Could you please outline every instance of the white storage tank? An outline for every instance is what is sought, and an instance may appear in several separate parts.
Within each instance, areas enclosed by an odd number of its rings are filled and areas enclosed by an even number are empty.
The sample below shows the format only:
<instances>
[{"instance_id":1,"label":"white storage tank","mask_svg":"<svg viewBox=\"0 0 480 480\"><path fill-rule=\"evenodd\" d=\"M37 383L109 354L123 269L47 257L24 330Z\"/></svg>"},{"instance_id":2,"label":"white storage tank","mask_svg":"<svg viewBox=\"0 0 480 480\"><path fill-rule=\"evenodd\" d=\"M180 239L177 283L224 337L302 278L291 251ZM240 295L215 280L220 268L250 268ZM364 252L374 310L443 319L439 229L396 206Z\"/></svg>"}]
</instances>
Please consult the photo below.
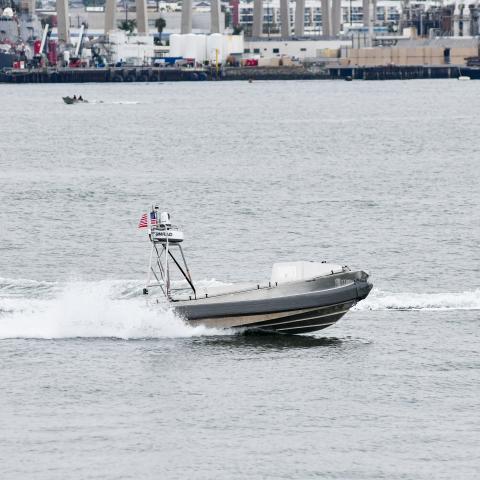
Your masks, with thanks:
<instances>
[{"instance_id":1,"label":"white storage tank","mask_svg":"<svg viewBox=\"0 0 480 480\"><path fill-rule=\"evenodd\" d=\"M243 54L244 52L244 36L242 35L232 35L230 36L231 42L231 51L228 52L228 54Z\"/></svg>"},{"instance_id":2,"label":"white storage tank","mask_svg":"<svg viewBox=\"0 0 480 480\"><path fill-rule=\"evenodd\" d=\"M229 54L232 53L232 36L230 35L225 34L224 36L223 34L223 50L225 57L225 59L228 58Z\"/></svg>"},{"instance_id":3,"label":"white storage tank","mask_svg":"<svg viewBox=\"0 0 480 480\"><path fill-rule=\"evenodd\" d=\"M207 58L207 36L204 34L200 34L196 35L196 48L197 46L196 61L199 63L203 63Z\"/></svg>"},{"instance_id":4,"label":"white storage tank","mask_svg":"<svg viewBox=\"0 0 480 480\"><path fill-rule=\"evenodd\" d=\"M108 35L108 39L109 43L118 45L122 45L127 43L128 39L124 31L116 30L115 31L111 31Z\"/></svg>"},{"instance_id":5,"label":"white storage tank","mask_svg":"<svg viewBox=\"0 0 480 480\"><path fill-rule=\"evenodd\" d=\"M214 33L209 36L207 40L207 44L208 58L211 63L215 64L217 56L218 51L218 62L222 64L224 60L223 39L223 35L218 33Z\"/></svg>"},{"instance_id":6,"label":"white storage tank","mask_svg":"<svg viewBox=\"0 0 480 480\"><path fill-rule=\"evenodd\" d=\"M183 35L183 47L182 54L183 58L192 59L196 59L197 53L197 43L196 34L190 33Z\"/></svg>"},{"instance_id":7,"label":"white storage tank","mask_svg":"<svg viewBox=\"0 0 480 480\"><path fill-rule=\"evenodd\" d=\"M183 55L183 35L177 34L171 34L169 38L170 46L170 51L169 55L172 57L182 57Z\"/></svg>"},{"instance_id":8,"label":"white storage tank","mask_svg":"<svg viewBox=\"0 0 480 480\"><path fill-rule=\"evenodd\" d=\"M223 48L224 61L229 57L227 56L234 54L241 55L244 53L243 36L241 35L224 35Z\"/></svg>"}]
</instances>

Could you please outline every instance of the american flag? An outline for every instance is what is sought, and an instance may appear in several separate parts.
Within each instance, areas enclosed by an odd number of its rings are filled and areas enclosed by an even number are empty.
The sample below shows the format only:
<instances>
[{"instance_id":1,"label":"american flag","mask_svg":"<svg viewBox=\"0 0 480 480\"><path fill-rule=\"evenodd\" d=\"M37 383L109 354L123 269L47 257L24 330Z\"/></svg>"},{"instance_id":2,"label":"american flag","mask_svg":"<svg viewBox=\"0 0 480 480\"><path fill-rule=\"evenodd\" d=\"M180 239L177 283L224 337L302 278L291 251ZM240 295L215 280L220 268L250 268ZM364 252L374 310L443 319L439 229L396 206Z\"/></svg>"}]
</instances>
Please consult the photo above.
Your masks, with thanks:
<instances>
[{"instance_id":1,"label":"american flag","mask_svg":"<svg viewBox=\"0 0 480 480\"><path fill-rule=\"evenodd\" d=\"M148 218L147 213L144 213L141 218L139 223L138 228L147 228L148 226Z\"/></svg>"},{"instance_id":2,"label":"american flag","mask_svg":"<svg viewBox=\"0 0 480 480\"><path fill-rule=\"evenodd\" d=\"M157 218L156 213L155 211L151 211L150 214L150 224L153 225L157 225Z\"/></svg>"}]
</instances>

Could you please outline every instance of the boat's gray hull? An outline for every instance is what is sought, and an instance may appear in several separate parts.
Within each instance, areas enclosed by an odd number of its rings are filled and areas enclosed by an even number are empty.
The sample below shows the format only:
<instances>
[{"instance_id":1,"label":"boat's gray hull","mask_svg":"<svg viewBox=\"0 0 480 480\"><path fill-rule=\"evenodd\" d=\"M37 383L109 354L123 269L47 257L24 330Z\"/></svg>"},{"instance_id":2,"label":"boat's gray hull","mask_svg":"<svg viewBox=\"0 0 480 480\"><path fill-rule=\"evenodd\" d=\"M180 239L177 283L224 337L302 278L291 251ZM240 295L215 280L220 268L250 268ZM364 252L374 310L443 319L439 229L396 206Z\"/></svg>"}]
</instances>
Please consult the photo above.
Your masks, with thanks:
<instances>
[{"instance_id":1,"label":"boat's gray hull","mask_svg":"<svg viewBox=\"0 0 480 480\"><path fill-rule=\"evenodd\" d=\"M290 333L304 333L323 329L335 323L354 305L368 295L372 287L365 272L344 272L310 280L222 295L175 303L174 308L191 325L203 325L214 328L241 328Z\"/></svg>"}]
</instances>

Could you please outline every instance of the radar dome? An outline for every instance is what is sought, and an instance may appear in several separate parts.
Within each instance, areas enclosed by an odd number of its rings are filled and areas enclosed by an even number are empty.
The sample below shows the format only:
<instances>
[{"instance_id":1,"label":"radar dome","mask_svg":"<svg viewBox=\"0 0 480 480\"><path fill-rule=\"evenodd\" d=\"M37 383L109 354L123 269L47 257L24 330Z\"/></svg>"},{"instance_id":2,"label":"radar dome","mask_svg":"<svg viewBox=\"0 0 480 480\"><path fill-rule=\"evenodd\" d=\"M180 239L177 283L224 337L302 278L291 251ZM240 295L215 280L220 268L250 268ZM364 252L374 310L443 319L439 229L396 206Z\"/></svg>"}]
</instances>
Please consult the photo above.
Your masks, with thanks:
<instances>
[{"instance_id":1,"label":"radar dome","mask_svg":"<svg viewBox=\"0 0 480 480\"><path fill-rule=\"evenodd\" d=\"M6 17L10 17L10 18L14 16L14 13L12 8L8 7L4 9L3 12L2 16Z\"/></svg>"}]
</instances>

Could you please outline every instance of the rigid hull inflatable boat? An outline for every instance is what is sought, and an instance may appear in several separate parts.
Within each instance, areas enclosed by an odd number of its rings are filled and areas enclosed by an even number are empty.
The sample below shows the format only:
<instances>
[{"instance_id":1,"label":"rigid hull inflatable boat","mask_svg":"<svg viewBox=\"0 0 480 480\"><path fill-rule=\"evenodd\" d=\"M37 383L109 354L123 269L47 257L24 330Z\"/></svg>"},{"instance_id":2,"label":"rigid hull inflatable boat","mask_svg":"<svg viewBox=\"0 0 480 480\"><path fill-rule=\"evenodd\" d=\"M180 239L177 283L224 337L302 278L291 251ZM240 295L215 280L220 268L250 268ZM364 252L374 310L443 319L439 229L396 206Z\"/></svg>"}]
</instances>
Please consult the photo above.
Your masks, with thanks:
<instances>
[{"instance_id":1,"label":"rigid hull inflatable boat","mask_svg":"<svg viewBox=\"0 0 480 480\"><path fill-rule=\"evenodd\" d=\"M151 244L151 252L147 285L142 292L149 295L151 287L159 287L174 310L192 326L202 325L214 328L234 328L249 329L296 334L317 331L334 324L353 306L359 301L367 297L372 287L367 273L363 271L351 271L348 267L316 262L290 262L274 264L270 281L265 284L235 285L219 288L197 289L194 284L182 250L183 233L170 223L170 215L164 212L159 215L157 206L150 214L149 237ZM179 272L188 288L176 289L172 288L171 274L173 269Z\"/></svg>"}]
</instances>

